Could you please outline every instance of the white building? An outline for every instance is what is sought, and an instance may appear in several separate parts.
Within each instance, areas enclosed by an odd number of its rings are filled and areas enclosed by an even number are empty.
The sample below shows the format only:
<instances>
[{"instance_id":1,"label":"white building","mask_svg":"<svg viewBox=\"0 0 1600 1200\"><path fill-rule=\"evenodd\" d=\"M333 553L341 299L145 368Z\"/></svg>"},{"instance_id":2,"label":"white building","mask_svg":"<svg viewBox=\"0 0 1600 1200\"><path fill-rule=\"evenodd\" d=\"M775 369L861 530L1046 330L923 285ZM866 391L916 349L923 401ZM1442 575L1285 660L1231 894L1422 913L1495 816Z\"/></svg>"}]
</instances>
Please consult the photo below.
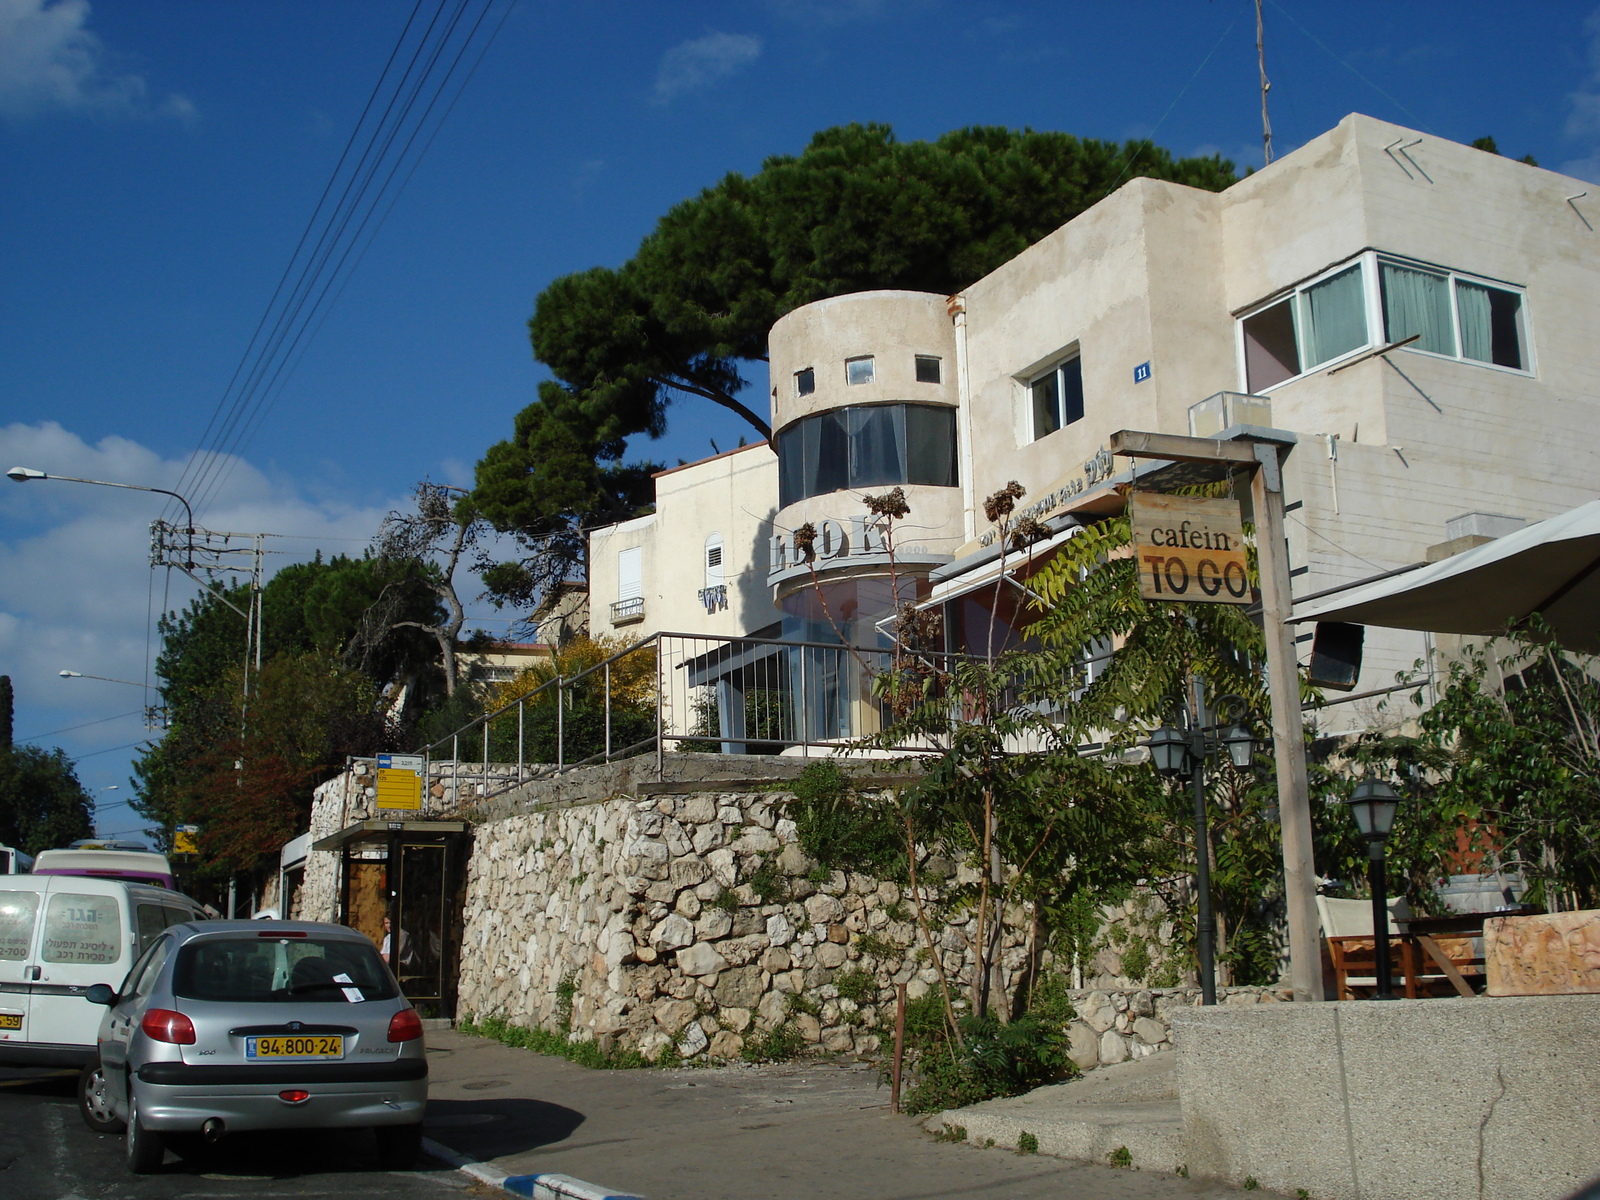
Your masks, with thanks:
<instances>
[{"instance_id":1,"label":"white building","mask_svg":"<svg viewBox=\"0 0 1600 1200\"><path fill-rule=\"evenodd\" d=\"M656 514L593 535L591 591L597 631L641 603L638 628L733 635L780 627L785 638L874 644L877 623L894 611L884 551L861 497L902 485L912 506L894 541L901 599L944 602L950 648L973 648L973 619L988 627L983 498L1017 479L1037 517L1064 526L1126 465L1102 454L1109 435L1120 428L1207 435L1237 422L1276 427L1298 435L1286 472L1289 544L1297 597L1418 561L1450 539L1491 536L1592 500L1600 490L1600 207L1578 180L1358 115L1220 194L1139 177L955 297L882 291L837 297L794 310L772 328L770 352L774 449L751 447L661 476ZM1377 689L1432 650L1423 634L1370 630L1360 689ZM710 612L693 598L711 582L712 537L721 537L729 608ZM790 533L808 522L818 529L816 574L794 554Z\"/></svg>"}]
</instances>

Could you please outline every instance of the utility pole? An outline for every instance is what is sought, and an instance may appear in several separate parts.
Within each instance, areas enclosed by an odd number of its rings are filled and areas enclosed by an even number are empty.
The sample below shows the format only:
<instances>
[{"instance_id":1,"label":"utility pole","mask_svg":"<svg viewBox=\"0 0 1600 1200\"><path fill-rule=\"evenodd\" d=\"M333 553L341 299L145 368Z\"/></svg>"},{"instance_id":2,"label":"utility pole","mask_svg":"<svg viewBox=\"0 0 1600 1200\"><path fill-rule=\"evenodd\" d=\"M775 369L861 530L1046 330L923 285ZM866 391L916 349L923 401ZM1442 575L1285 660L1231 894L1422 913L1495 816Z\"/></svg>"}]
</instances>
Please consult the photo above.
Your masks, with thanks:
<instances>
[{"instance_id":1,"label":"utility pole","mask_svg":"<svg viewBox=\"0 0 1600 1200\"><path fill-rule=\"evenodd\" d=\"M1256 45L1258 54L1264 151L1264 165L1269 165L1273 162L1272 135L1268 111L1268 95L1271 85L1265 72L1264 55L1264 47L1263 0L1255 0L1256 30Z\"/></svg>"}]
</instances>

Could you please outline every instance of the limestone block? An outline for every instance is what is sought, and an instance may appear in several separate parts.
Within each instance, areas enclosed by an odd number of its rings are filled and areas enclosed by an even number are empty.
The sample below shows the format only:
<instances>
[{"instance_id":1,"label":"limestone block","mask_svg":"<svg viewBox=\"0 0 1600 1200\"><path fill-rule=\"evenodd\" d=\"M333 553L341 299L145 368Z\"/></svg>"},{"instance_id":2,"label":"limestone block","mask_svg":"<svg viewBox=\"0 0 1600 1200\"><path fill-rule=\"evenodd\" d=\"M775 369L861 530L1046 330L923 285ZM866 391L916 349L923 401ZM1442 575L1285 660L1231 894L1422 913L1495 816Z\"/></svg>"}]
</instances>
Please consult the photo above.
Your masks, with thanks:
<instances>
[{"instance_id":1,"label":"limestone block","mask_svg":"<svg viewBox=\"0 0 1600 1200\"><path fill-rule=\"evenodd\" d=\"M1148 990L1140 990L1133 995L1130 1000L1130 1011L1137 1017L1152 1017L1155 1012L1155 1004L1153 994Z\"/></svg>"},{"instance_id":2,"label":"limestone block","mask_svg":"<svg viewBox=\"0 0 1600 1200\"><path fill-rule=\"evenodd\" d=\"M803 985L795 990L806 991L816 991L830 982L831 975L830 971L819 964L814 966L802 973L803 979ZM795 973L791 972L791 976Z\"/></svg>"},{"instance_id":3,"label":"limestone block","mask_svg":"<svg viewBox=\"0 0 1600 1200\"><path fill-rule=\"evenodd\" d=\"M1117 1012L1122 1013L1127 1011L1130 1003L1128 995L1124 992L1119 991L1111 994L1111 998L1114 1006Z\"/></svg>"},{"instance_id":4,"label":"limestone block","mask_svg":"<svg viewBox=\"0 0 1600 1200\"><path fill-rule=\"evenodd\" d=\"M854 1041L852 1033L848 1027L840 1026L823 1030L821 1035L823 1047L830 1052L839 1053L851 1052L854 1048Z\"/></svg>"},{"instance_id":5,"label":"limestone block","mask_svg":"<svg viewBox=\"0 0 1600 1200\"><path fill-rule=\"evenodd\" d=\"M681 858L670 863L669 878L674 885L681 888L695 887L709 879L712 871L705 862L697 858Z\"/></svg>"},{"instance_id":6,"label":"limestone block","mask_svg":"<svg viewBox=\"0 0 1600 1200\"><path fill-rule=\"evenodd\" d=\"M675 908L678 913L691 920L695 919L700 915L702 907L701 902L692 890L686 890L678 897Z\"/></svg>"},{"instance_id":7,"label":"limestone block","mask_svg":"<svg viewBox=\"0 0 1600 1200\"><path fill-rule=\"evenodd\" d=\"M1168 1034L1167 1027L1160 1022L1148 1017L1139 1017L1133 1021L1132 1032L1138 1041L1148 1045L1155 1045L1167 1040Z\"/></svg>"},{"instance_id":8,"label":"limestone block","mask_svg":"<svg viewBox=\"0 0 1600 1200\"><path fill-rule=\"evenodd\" d=\"M857 896L866 896L877 892L877 884L875 880L865 875L853 872L848 875L848 884L850 892Z\"/></svg>"},{"instance_id":9,"label":"limestone block","mask_svg":"<svg viewBox=\"0 0 1600 1200\"><path fill-rule=\"evenodd\" d=\"M732 849L724 847L712 851L706 855L704 860L711 870L714 878L723 886L733 888L738 881L737 857Z\"/></svg>"},{"instance_id":10,"label":"limestone block","mask_svg":"<svg viewBox=\"0 0 1600 1200\"><path fill-rule=\"evenodd\" d=\"M819 1020L807 1013L800 1013L795 1016L795 1026L807 1042L816 1042L821 1040L822 1030Z\"/></svg>"},{"instance_id":11,"label":"limestone block","mask_svg":"<svg viewBox=\"0 0 1600 1200\"><path fill-rule=\"evenodd\" d=\"M689 855L692 851L692 843L688 834L681 823L673 819L665 820L662 836L663 840L674 857Z\"/></svg>"},{"instance_id":12,"label":"limestone block","mask_svg":"<svg viewBox=\"0 0 1600 1200\"><path fill-rule=\"evenodd\" d=\"M1110 996L1101 991L1093 991L1077 1007L1082 1020L1099 1035L1111 1029L1116 1019L1116 1011Z\"/></svg>"},{"instance_id":13,"label":"limestone block","mask_svg":"<svg viewBox=\"0 0 1600 1200\"><path fill-rule=\"evenodd\" d=\"M765 830L772 830L776 821L776 817L769 803L758 801L750 805L747 811L747 820Z\"/></svg>"},{"instance_id":14,"label":"limestone block","mask_svg":"<svg viewBox=\"0 0 1600 1200\"><path fill-rule=\"evenodd\" d=\"M1600 910L1584 910L1522 917L1489 917L1484 926L1484 951L1489 996L1550 995L1600 992Z\"/></svg>"},{"instance_id":15,"label":"limestone block","mask_svg":"<svg viewBox=\"0 0 1600 1200\"><path fill-rule=\"evenodd\" d=\"M691 837L691 843L695 854L703 856L724 843L724 828L719 822L712 821L694 827Z\"/></svg>"},{"instance_id":16,"label":"limestone block","mask_svg":"<svg viewBox=\"0 0 1600 1200\"><path fill-rule=\"evenodd\" d=\"M767 938L762 933L724 940L718 944L718 950L731 963L738 965L750 962L758 957L768 946Z\"/></svg>"},{"instance_id":17,"label":"limestone block","mask_svg":"<svg viewBox=\"0 0 1600 1200\"><path fill-rule=\"evenodd\" d=\"M774 824L773 829L774 835L780 842L786 844L795 842L798 837L798 831L795 822L788 818L779 818Z\"/></svg>"},{"instance_id":18,"label":"limestone block","mask_svg":"<svg viewBox=\"0 0 1600 1200\"><path fill-rule=\"evenodd\" d=\"M706 976L722 971L728 966L727 962L715 948L706 942L700 942L677 951L677 964L680 971L689 976Z\"/></svg>"},{"instance_id":19,"label":"limestone block","mask_svg":"<svg viewBox=\"0 0 1600 1200\"><path fill-rule=\"evenodd\" d=\"M763 993L760 967L744 966L724 971L720 975L713 993L718 1004L726 1008L730 1006L747 1009L755 1005Z\"/></svg>"},{"instance_id":20,"label":"limestone block","mask_svg":"<svg viewBox=\"0 0 1600 1200\"><path fill-rule=\"evenodd\" d=\"M740 808L734 805L723 805L718 808L717 819L724 824L739 825L743 824L744 815Z\"/></svg>"},{"instance_id":21,"label":"limestone block","mask_svg":"<svg viewBox=\"0 0 1600 1200\"><path fill-rule=\"evenodd\" d=\"M703 902L708 902L717 898L721 891L723 886L717 879L713 878L693 889L696 896Z\"/></svg>"},{"instance_id":22,"label":"limestone block","mask_svg":"<svg viewBox=\"0 0 1600 1200\"><path fill-rule=\"evenodd\" d=\"M636 944L632 933L626 930L617 930L610 934L605 955L608 972L636 958Z\"/></svg>"},{"instance_id":23,"label":"limestone block","mask_svg":"<svg viewBox=\"0 0 1600 1200\"><path fill-rule=\"evenodd\" d=\"M791 957L787 949L776 945L769 948L762 956L761 963L763 969L774 973L788 970L792 962Z\"/></svg>"},{"instance_id":24,"label":"limestone block","mask_svg":"<svg viewBox=\"0 0 1600 1200\"><path fill-rule=\"evenodd\" d=\"M711 1039L708 1053L712 1059L735 1060L741 1058L744 1040L738 1033L727 1030L721 1030Z\"/></svg>"},{"instance_id":25,"label":"limestone block","mask_svg":"<svg viewBox=\"0 0 1600 1200\"><path fill-rule=\"evenodd\" d=\"M664 817L658 812L651 809L639 811L630 823L630 827L642 838L653 838L659 835L664 825Z\"/></svg>"},{"instance_id":26,"label":"limestone block","mask_svg":"<svg viewBox=\"0 0 1600 1200\"><path fill-rule=\"evenodd\" d=\"M726 937L731 930L732 924L732 915L720 908L711 908L703 910L695 928L699 940L710 941Z\"/></svg>"},{"instance_id":27,"label":"limestone block","mask_svg":"<svg viewBox=\"0 0 1600 1200\"><path fill-rule=\"evenodd\" d=\"M819 893L808 898L805 902L805 911L808 918L813 924L824 924L840 920L845 913L842 904L831 895Z\"/></svg>"},{"instance_id":28,"label":"limestone block","mask_svg":"<svg viewBox=\"0 0 1600 1200\"><path fill-rule=\"evenodd\" d=\"M733 849L741 853L751 853L764 854L776 851L780 848L777 839L771 832L758 826L745 826L738 838L731 843Z\"/></svg>"},{"instance_id":29,"label":"limestone block","mask_svg":"<svg viewBox=\"0 0 1600 1200\"><path fill-rule=\"evenodd\" d=\"M690 1024L684 1030L677 1043L680 1054L686 1058L691 1058L697 1056L706 1050L709 1044L709 1038L699 1024Z\"/></svg>"},{"instance_id":30,"label":"limestone block","mask_svg":"<svg viewBox=\"0 0 1600 1200\"><path fill-rule=\"evenodd\" d=\"M844 894L847 889L847 877L843 871L834 870L826 881L820 885L821 891L827 894L835 896Z\"/></svg>"},{"instance_id":31,"label":"limestone block","mask_svg":"<svg viewBox=\"0 0 1600 1200\"><path fill-rule=\"evenodd\" d=\"M835 923L828 926L827 937L830 942L847 945L850 939L849 931L844 924Z\"/></svg>"},{"instance_id":32,"label":"limestone block","mask_svg":"<svg viewBox=\"0 0 1600 1200\"><path fill-rule=\"evenodd\" d=\"M846 960L847 956L844 946L830 941L818 947L816 951L816 961L819 967L830 969L835 969L843 965Z\"/></svg>"},{"instance_id":33,"label":"limestone block","mask_svg":"<svg viewBox=\"0 0 1600 1200\"><path fill-rule=\"evenodd\" d=\"M668 977L663 984L661 990L675 999L689 999L696 996L702 985L703 980L693 977L690 973L684 972ZM714 971L703 977L714 983L715 977Z\"/></svg>"},{"instance_id":34,"label":"limestone block","mask_svg":"<svg viewBox=\"0 0 1600 1200\"><path fill-rule=\"evenodd\" d=\"M781 1023L787 1015L788 1011L786 994L776 991L768 993L761 998L757 1007L757 1015L763 1025L769 1029Z\"/></svg>"},{"instance_id":35,"label":"limestone block","mask_svg":"<svg viewBox=\"0 0 1600 1200\"><path fill-rule=\"evenodd\" d=\"M749 1007L725 1007L720 1011L719 1016L724 1024L733 1031L741 1033L752 1024L752 1013Z\"/></svg>"},{"instance_id":36,"label":"limestone block","mask_svg":"<svg viewBox=\"0 0 1600 1200\"><path fill-rule=\"evenodd\" d=\"M668 880L659 880L650 884L646 889L644 894L646 899L652 902L670 905L674 903L678 888Z\"/></svg>"},{"instance_id":37,"label":"limestone block","mask_svg":"<svg viewBox=\"0 0 1600 1200\"><path fill-rule=\"evenodd\" d=\"M702 824L716 820L717 806L711 796L704 794L686 796L683 800L679 815L684 823Z\"/></svg>"},{"instance_id":38,"label":"limestone block","mask_svg":"<svg viewBox=\"0 0 1600 1200\"><path fill-rule=\"evenodd\" d=\"M1120 1034L1113 1031L1107 1031L1101 1035L1098 1050L1100 1062L1104 1065L1110 1065L1124 1061L1129 1057L1127 1040Z\"/></svg>"},{"instance_id":39,"label":"limestone block","mask_svg":"<svg viewBox=\"0 0 1600 1200\"><path fill-rule=\"evenodd\" d=\"M652 1006L652 1014L656 1024L670 1033L675 1034L686 1026L697 1014L697 1005L690 999L663 999Z\"/></svg>"},{"instance_id":40,"label":"limestone block","mask_svg":"<svg viewBox=\"0 0 1600 1200\"><path fill-rule=\"evenodd\" d=\"M640 1036L637 1049L645 1058L654 1059L664 1047L672 1044L672 1038L663 1031L658 1029L652 1029Z\"/></svg>"},{"instance_id":41,"label":"limestone block","mask_svg":"<svg viewBox=\"0 0 1600 1200\"><path fill-rule=\"evenodd\" d=\"M1083 1021L1072 1021L1068 1027L1068 1054L1072 1061L1082 1070L1089 1070L1098 1065L1099 1034Z\"/></svg>"},{"instance_id":42,"label":"limestone block","mask_svg":"<svg viewBox=\"0 0 1600 1200\"><path fill-rule=\"evenodd\" d=\"M652 946L659 950L674 949L690 945L695 939L696 932L694 926L683 916L675 913L669 915L655 927L650 940Z\"/></svg>"},{"instance_id":43,"label":"limestone block","mask_svg":"<svg viewBox=\"0 0 1600 1200\"><path fill-rule=\"evenodd\" d=\"M892 905L898 902L900 898L900 888L891 881L883 881L877 885L877 895L879 903L885 906Z\"/></svg>"},{"instance_id":44,"label":"limestone block","mask_svg":"<svg viewBox=\"0 0 1600 1200\"><path fill-rule=\"evenodd\" d=\"M1253 1006L1259 1003L1259 992L1242 991L1232 991L1222 1000L1223 1004L1230 1006Z\"/></svg>"}]
</instances>

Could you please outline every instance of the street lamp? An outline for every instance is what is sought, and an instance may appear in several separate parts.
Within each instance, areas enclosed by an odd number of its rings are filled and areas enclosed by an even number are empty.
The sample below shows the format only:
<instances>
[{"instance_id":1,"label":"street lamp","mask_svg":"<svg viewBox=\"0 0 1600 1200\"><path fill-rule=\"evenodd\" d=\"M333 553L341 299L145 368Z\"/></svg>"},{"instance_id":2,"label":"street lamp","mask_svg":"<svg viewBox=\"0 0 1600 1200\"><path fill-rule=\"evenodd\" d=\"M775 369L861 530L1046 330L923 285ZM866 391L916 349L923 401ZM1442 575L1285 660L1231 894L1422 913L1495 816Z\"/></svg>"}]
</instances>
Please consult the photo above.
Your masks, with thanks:
<instances>
[{"instance_id":1,"label":"street lamp","mask_svg":"<svg viewBox=\"0 0 1600 1200\"><path fill-rule=\"evenodd\" d=\"M191 505L181 494L167 489L123 483L49 474L39 470L15 465L6 472L7 477L20 484L36 480L54 480L141 491L170 496L183 505L187 516L187 527L183 531L190 539L192 561L192 542L195 531L195 523Z\"/></svg>"},{"instance_id":2,"label":"street lamp","mask_svg":"<svg viewBox=\"0 0 1600 1200\"><path fill-rule=\"evenodd\" d=\"M1375 957L1375 973L1377 989L1373 999L1392 1000L1397 998L1391 991L1391 969L1389 948L1385 861L1385 844L1391 832L1401 798L1388 783L1380 779L1364 778L1356 786L1348 802L1359 831L1367 843L1369 859L1369 883L1372 896Z\"/></svg>"},{"instance_id":3,"label":"street lamp","mask_svg":"<svg viewBox=\"0 0 1600 1200\"><path fill-rule=\"evenodd\" d=\"M1221 725L1204 725L1203 680L1192 675L1187 730L1164 724L1151 732L1146 744L1157 772L1168 778L1188 776L1192 779L1196 852L1197 926L1197 951L1203 1005L1216 1004L1215 967L1216 926L1211 894L1206 802L1205 761L1208 756L1225 747L1232 765L1241 770L1249 768L1255 751L1255 738L1246 727L1237 722L1225 728ZM1242 709L1247 707L1245 700L1232 694L1219 697L1216 704Z\"/></svg>"},{"instance_id":4,"label":"street lamp","mask_svg":"<svg viewBox=\"0 0 1600 1200\"><path fill-rule=\"evenodd\" d=\"M57 673L63 678L86 678L128 685L146 689L149 685L132 681L123 680L110 677L105 677L68 670L62 670Z\"/></svg>"}]
</instances>

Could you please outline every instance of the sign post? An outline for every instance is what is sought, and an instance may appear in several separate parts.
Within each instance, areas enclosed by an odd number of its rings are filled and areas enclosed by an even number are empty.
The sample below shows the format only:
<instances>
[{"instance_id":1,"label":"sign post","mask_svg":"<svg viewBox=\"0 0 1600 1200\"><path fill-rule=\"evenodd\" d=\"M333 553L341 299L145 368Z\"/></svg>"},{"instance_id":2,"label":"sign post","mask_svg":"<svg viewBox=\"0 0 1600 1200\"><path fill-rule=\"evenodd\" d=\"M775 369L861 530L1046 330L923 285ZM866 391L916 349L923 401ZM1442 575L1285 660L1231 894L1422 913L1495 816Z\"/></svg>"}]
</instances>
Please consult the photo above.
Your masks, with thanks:
<instances>
[{"instance_id":1,"label":"sign post","mask_svg":"<svg viewBox=\"0 0 1600 1200\"><path fill-rule=\"evenodd\" d=\"M1165 601L1246 604L1251 602L1246 553L1238 501L1184 497L1137 491L1130 496L1130 514L1142 599Z\"/></svg>"},{"instance_id":2,"label":"sign post","mask_svg":"<svg viewBox=\"0 0 1600 1200\"><path fill-rule=\"evenodd\" d=\"M1127 457L1213 465L1222 473L1245 472L1250 475L1261 586L1263 622L1281 825L1292 990L1297 1001L1321 1001L1321 951L1316 910L1309 795L1297 658L1292 632L1285 622L1291 611L1290 573L1285 536L1281 461L1293 446L1293 435L1276 431L1228 440L1125 430L1111 435L1110 452ZM1201 524L1198 512L1177 522L1147 525L1147 532L1162 531L1148 543L1148 554L1161 559L1159 579L1146 580L1147 564L1140 563L1141 594L1161 600L1204 599L1213 602L1239 602L1228 595L1227 574L1219 563L1217 578L1223 580L1216 596L1174 594L1171 580L1186 578L1175 566L1168 575L1168 561L1180 562L1187 571L1187 590L1200 593L1199 563L1204 555L1216 562L1215 536L1226 531ZM1143 589L1160 583L1166 590L1153 597ZM1203 545L1207 532L1213 537L1213 547ZM1176 503L1193 503L1173 497L1161 498ZM1192 544L1198 534L1202 543L1198 550Z\"/></svg>"},{"instance_id":3,"label":"sign post","mask_svg":"<svg viewBox=\"0 0 1600 1200\"><path fill-rule=\"evenodd\" d=\"M420 810L422 806L422 774L425 763L422 755L379 754L377 758L376 808L380 810Z\"/></svg>"}]
</instances>

